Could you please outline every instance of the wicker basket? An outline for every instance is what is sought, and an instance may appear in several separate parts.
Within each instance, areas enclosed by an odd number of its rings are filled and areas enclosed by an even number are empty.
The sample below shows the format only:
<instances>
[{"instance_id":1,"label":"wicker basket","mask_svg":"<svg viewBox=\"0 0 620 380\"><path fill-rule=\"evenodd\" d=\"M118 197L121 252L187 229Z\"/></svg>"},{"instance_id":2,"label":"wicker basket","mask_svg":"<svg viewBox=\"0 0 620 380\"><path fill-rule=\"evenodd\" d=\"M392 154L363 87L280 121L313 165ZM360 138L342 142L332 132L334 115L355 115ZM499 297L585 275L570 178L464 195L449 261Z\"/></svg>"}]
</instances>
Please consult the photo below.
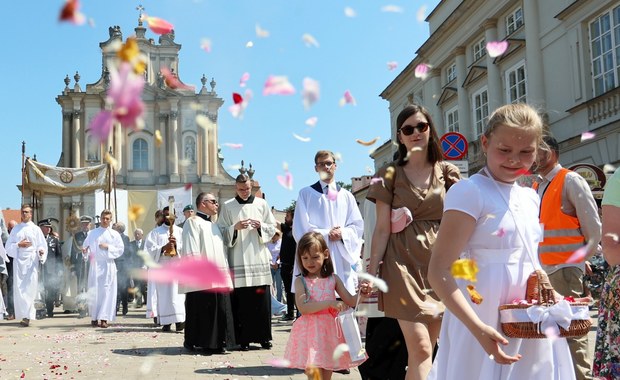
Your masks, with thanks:
<instances>
[{"instance_id":1,"label":"wicker basket","mask_svg":"<svg viewBox=\"0 0 620 380\"><path fill-rule=\"evenodd\" d=\"M551 306L556 303L555 298L554 291L545 272L538 270L533 272L527 280L526 295L526 304L505 304L499 306L499 310L526 310L534 305L547 306ZM532 339L535 338L548 338L541 329L540 325L532 322L512 322L510 323L501 323L502 331L507 337ZM568 330L558 326L560 332L559 337L579 337L585 335L589 332L591 325L591 319L584 319L572 320ZM588 304L582 303L570 302L571 307L588 307Z\"/></svg>"}]
</instances>

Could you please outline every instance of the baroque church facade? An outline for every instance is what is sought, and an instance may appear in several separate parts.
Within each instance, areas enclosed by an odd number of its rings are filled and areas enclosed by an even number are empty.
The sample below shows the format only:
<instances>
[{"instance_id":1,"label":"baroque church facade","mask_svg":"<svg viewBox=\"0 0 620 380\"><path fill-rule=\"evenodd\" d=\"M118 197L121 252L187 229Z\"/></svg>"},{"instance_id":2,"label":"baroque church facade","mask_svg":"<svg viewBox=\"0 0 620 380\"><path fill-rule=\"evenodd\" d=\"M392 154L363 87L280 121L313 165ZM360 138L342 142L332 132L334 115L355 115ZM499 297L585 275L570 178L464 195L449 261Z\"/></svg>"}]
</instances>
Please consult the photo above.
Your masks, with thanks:
<instances>
[{"instance_id":1,"label":"baroque church facade","mask_svg":"<svg viewBox=\"0 0 620 380\"><path fill-rule=\"evenodd\" d=\"M139 194L138 198L146 207L145 215L133 225L128 225L127 233L131 236L133 228L152 225L153 214L158 206L150 204L157 195L147 196L160 191L184 188L187 192L190 184L193 199L201 191L213 192L218 198L227 199L235 196L234 178L224 170L218 144L218 112L224 102L215 91L216 83L214 79L210 81L203 75L201 79L202 87L196 90L192 87L172 89L167 86L160 72L161 68L169 68L174 75L178 75L180 44L175 42L174 31L159 37L158 43L145 36L146 30L141 21L135 29L135 36L141 52L147 57L143 98L145 105L143 128L133 130L115 126L106 145L100 144L88 128L96 114L105 107L106 92L110 79L107 63L117 54L111 47L124 41L120 26L110 26L108 39L100 43L102 64L101 76L97 81L82 88L79 82L81 78L76 71L73 87L69 76L65 78L66 87L56 99L62 110L62 152L57 167L80 168L105 164L107 152L118 161L118 168L112 177L117 189L127 191L131 202L132 194ZM93 193L69 196L45 195L41 201L39 217L54 217L60 219L61 229L70 213L78 215L97 215L101 211ZM119 202L118 214L125 213ZM157 135L161 135L164 144L159 144Z\"/></svg>"}]
</instances>

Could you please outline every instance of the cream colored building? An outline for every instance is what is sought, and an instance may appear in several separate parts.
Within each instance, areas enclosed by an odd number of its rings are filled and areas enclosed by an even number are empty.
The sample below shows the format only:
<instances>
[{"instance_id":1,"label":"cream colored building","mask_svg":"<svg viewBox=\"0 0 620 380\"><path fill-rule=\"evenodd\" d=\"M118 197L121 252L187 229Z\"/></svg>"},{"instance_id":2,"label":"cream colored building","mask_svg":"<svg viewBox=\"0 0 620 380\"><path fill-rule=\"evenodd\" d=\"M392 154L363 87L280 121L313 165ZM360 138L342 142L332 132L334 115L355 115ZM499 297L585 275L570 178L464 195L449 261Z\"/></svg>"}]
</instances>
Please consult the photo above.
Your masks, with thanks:
<instances>
[{"instance_id":1,"label":"cream colored building","mask_svg":"<svg viewBox=\"0 0 620 380\"><path fill-rule=\"evenodd\" d=\"M144 128L139 130L128 129L116 126L107 146L100 145L89 130L90 121L105 105L106 90L109 84L109 72L106 65L116 53L106 48L126 39L119 26L110 27L108 39L100 43L101 53L101 76L93 83L82 86L77 71L72 86L69 77L65 78L66 87L56 99L62 110L62 153L56 166L78 168L99 165L105 162L105 153L110 151L119 163L119 168L114 177L118 189L127 190L130 198L135 195L145 203L154 198L157 191L182 188L191 182L193 197L202 191L214 192L217 198L226 199L235 196L234 179L224 170L218 144L218 113L223 101L215 91L216 83L203 75L201 79L202 87L198 89L172 89L167 87L160 73L160 69L166 67L174 73L180 73L179 52L182 46L175 41L174 32L160 36L158 42L146 37L146 28L140 23L134 30L140 50L147 56L146 84L143 93L143 100L145 104ZM95 196L91 193L71 196L45 195L37 217L54 217L60 219L62 227L71 210L78 215L97 215L101 210L95 208ZM142 226L147 230L153 226L153 213L157 206L146 205L147 210L136 226ZM196 116L201 114L208 124L206 129L196 124ZM156 130L161 133L164 143L157 148L155 136ZM127 233L131 236L135 224L128 226ZM127 210L118 210L119 214L125 214Z\"/></svg>"},{"instance_id":2,"label":"cream colored building","mask_svg":"<svg viewBox=\"0 0 620 380\"><path fill-rule=\"evenodd\" d=\"M524 0L519 1L443 0L428 16L430 36L416 52L416 56L380 95L389 102L391 118L391 133L394 140L396 117L405 105L415 102L428 108L441 134L454 130L466 136L469 143L468 159L471 174L483 165L479 139L489 114L498 106L513 102L526 102L540 108L561 148L560 162L566 167L576 163L590 163L601 167L605 164L620 165L620 3L616 1L595 0L585 1L546 1ZM509 41L508 51L496 58L489 57L485 48L487 41ZM415 78L414 71L419 64L431 65L432 69L426 79ZM381 163L396 150L395 146L386 144L374 159ZM593 138L581 142L581 134L587 131L594 133Z\"/></svg>"}]
</instances>

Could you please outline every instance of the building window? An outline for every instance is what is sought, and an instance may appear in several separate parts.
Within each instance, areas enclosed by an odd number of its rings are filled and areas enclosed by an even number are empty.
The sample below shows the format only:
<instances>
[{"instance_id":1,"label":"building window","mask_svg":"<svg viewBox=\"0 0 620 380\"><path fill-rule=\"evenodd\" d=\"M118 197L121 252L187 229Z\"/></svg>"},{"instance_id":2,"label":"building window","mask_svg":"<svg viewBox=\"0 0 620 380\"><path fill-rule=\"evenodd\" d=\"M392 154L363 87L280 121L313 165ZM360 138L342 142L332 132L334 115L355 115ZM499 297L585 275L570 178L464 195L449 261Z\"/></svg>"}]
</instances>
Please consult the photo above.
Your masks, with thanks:
<instances>
[{"instance_id":1,"label":"building window","mask_svg":"<svg viewBox=\"0 0 620 380\"><path fill-rule=\"evenodd\" d=\"M457 64L453 63L446 69L446 75L447 81L448 83L455 79L456 77L456 65Z\"/></svg>"},{"instance_id":2,"label":"building window","mask_svg":"<svg viewBox=\"0 0 620 380\"><path fill-rule=\"evenodd\" d=\"M506 71L506 78L507 98L510 103L526 102L526 73L525 64L526 63L522 62L517 65L511 68Z\"/></svg>"},{"instance_id":3,"label":"building window","mask_svg":"<svg viewBox=\"0 0 620 380\"><path fill-rule=\"evenodd\" d=\"M488 92L486 87L473 94L473 109L475 132L477 137L483 134L489 113L488 104Z\"/></svg>"},{"instance_id":4,"label":"building window","mask_svg":"<svg viewBox=\"0 0 620 380\"><path fill-rule=\"evenodd\" d=\"M450 132L459 132L458 107L454 107L446 112L446 116L445 116L447 131Z\"/></svg>"},{"instance_id":5,"label":"building window","mask_svg":"<svg viewBox=\"0 0 620 380\"><path fill-rule=\"evenodd\" d=\"M591 47L593 87L595 97L604 93L620 85L620 5L597 17L590 25L590 43Z\"/></svg>"},{"instance_id":6,"label":"building window","mask_svg":"<svg viewBox=\"0 0 620 380\"><path fill-rule=\"evenodd\" d=\"M476 61L486 55L486 42L484 38L479 41L473 45L473 60Z\"/></svg>"},{"instance_id":7,"label":"building window","mask_svg":"<svg viewBox=\"0 0 620 380\"><path fill-rule=\"evenodd\" d=\"M133 170L140 171L144 171L148 170L148 146L147 141L141 138L137 138L133 143L132 149L133 157Z\"/></svg>"},{"instance_id":8,"label":"building window","mask_svg":"<svg viewBox=\"0 0 620 380\"><path fill-rule=\"evenodd\" d=\"M521 7L517 8L506 17L506 34L509 35L513 33L523 25L523 12Z\"/></svg>"}]
</instances>

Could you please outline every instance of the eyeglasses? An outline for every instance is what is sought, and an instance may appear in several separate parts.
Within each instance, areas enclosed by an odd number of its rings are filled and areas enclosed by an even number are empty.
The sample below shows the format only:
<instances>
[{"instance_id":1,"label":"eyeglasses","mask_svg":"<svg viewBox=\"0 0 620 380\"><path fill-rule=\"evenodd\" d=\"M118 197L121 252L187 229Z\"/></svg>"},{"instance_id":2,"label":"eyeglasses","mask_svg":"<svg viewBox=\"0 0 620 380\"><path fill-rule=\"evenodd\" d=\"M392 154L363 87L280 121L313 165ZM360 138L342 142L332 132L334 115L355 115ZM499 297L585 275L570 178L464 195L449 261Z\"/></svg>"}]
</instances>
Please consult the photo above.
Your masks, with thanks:
<instances>
[{"instance_id":1,"label":"eyeglasses","mask_svg":"<svg viewBox=\"0 0 620 380\"><path fill-rule=\"evenodd\" d=\"M218 201L214 199L206 199L202 201L204 202L208 202L215 205L218 205Z\"/></svg>"},{"instance_id":2,"label":"eyeglasses","mask_svg":"<svg viewBox=\"0 0 620 380\"><path fill-rule=\"evenodd\" d=\"M412 135L416 129L418 133L422 133L426 132L429 128L430 124L426 122L421 122L416 125L417 126L406 125L402 127L398 130L398 133L402 133L407 136Z\"/></svg>"},{"instance_id":3,"label":"eyeglasses","mask_svg":"<svg viewBox=\"0 0 620 380\"><path fill-rule=\"evenodd\" d=\"M323 162L317 162L316 165L318 167L324 167L329 170L335 163L331 161L327 161Z\"/></svg>"}]
</instances>

